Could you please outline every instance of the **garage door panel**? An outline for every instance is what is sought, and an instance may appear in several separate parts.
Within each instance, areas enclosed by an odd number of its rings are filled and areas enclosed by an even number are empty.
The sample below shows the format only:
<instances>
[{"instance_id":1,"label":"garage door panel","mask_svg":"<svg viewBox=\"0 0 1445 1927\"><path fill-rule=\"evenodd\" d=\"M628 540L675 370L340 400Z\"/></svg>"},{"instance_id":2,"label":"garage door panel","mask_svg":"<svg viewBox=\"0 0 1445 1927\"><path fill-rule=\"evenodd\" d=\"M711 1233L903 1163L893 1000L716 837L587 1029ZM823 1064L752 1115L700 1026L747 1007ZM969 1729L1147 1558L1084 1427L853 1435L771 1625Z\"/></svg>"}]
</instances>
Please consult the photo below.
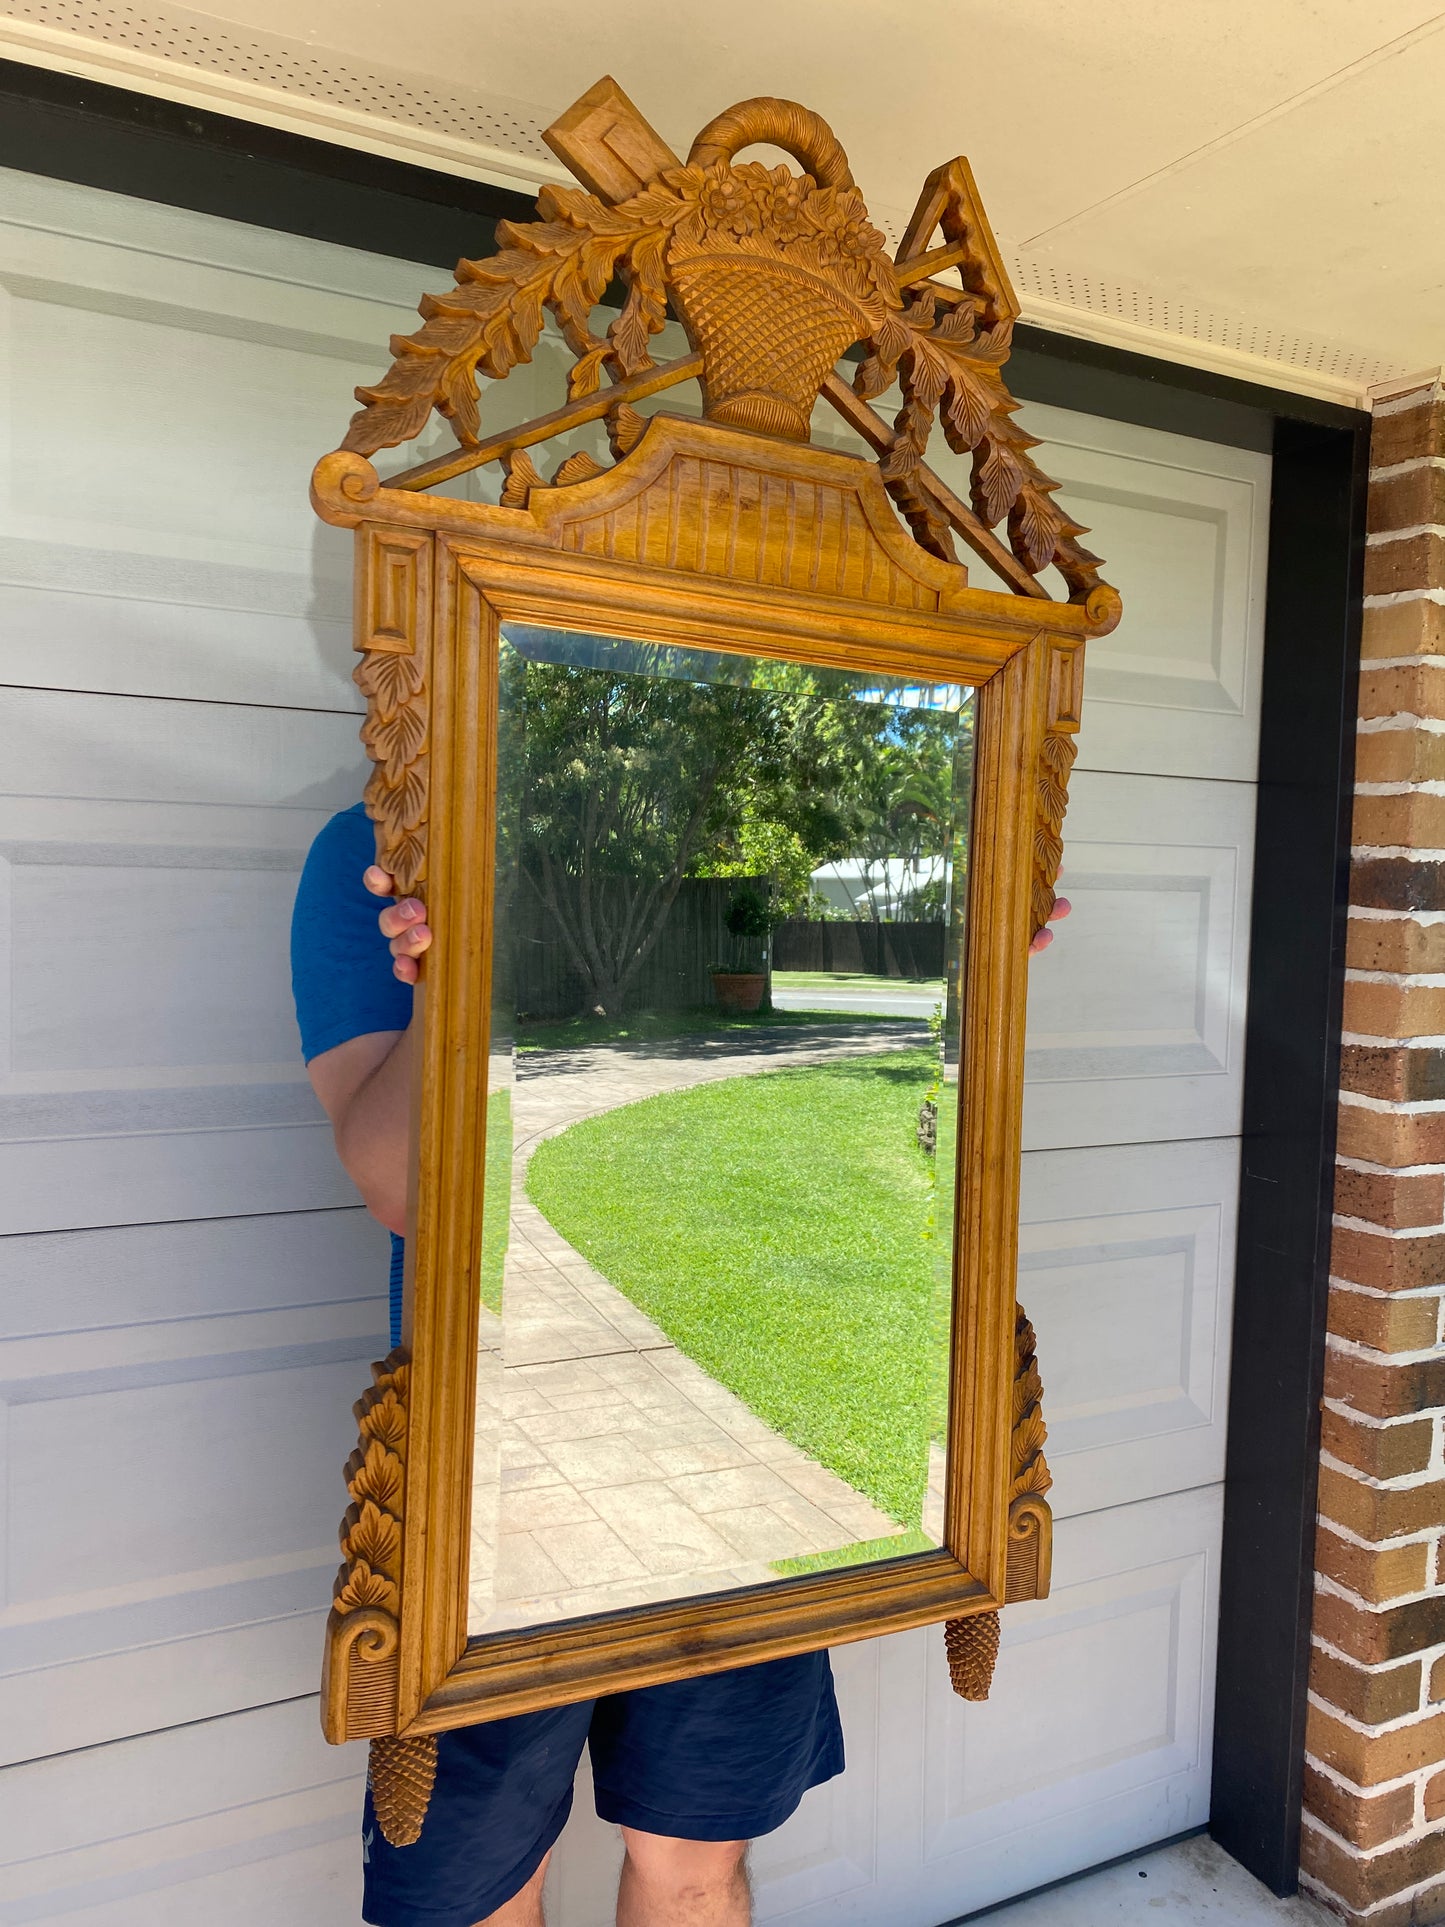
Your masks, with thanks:
<instances>
[{"instance_id":1,"label":"garage door panel","mask_svg":"<svg viewBox=\"0 0 1445 1927\"><path fill-rule=\"evenodd\" d=\"M1023 1138L1027 1149L1234 1135L1241 1117L1244 1016L1254 803L1252 786L1082 772L1072 781L1062 888L1075 909L1056 946L1030 973Z\"/></svg>"},{"instance_id":2,"label":"garage door panel","mask_svg":"<svg viewBox=\"0 0 1445 1927\"><path fill-rule=\"evenodd\" d=\"M1124 614L1116 630L1088 644L1085 711L1079 738L1079 768L1253 781L1256 772L1271 465L1268 456L1029 402L1018 419L1044 442L1044 466L1061 485L1058 499L1087 530L1086 545L1106 558L1105 577L1123 591Z\"/></svg>"},{"instance_id":3,"label":"garage door panel","mask_svg":"<svg viewBox=\"0 0 1445 1927\"><path fill-rule=\"evenodd\" d=\"M348 1406L369 1360L385 1350L385 1234L358 1209L257 1220L0 1240L0 1266L20 1281L11 1333L0 1345L4 1509L0 1625L0 1755L10 1761L305 1692L315 1683L319 1634L334 1571L338 1471L355 1439Z\"/></svg>"},{"instance_id":4,"label":"garage door panel","mask_svg":"<svg viewBox=\"0 0 1445 1927\"><path fill-rule=\"evenodd\" d=\"M0 398L9 430L0 457L0 583L20 596L0 633L0 680L18 684L356 710L349 639L351 536L317 523L306 502L307 477L318 454L336 443L354 406L354 386L376 378L388 336L414 328L416 298L434 271L411 266L0 170ZM423 437L422 453L450 438L439 423ZM230 260L217 234L240 236Z\"/></svg>"},{"instance_id":5,"label":"garage door panel","mask_svg":"<svg viewBox=\"0 0 1445 1927\"><path fill-rule=\"evenodd\" d=\"M0 1776L0 1924L62 1921L76 1927L230 1927L358 1927L360 1902L359 1824L366 1762L365 1747L329 1748L322 1739L314 1695L289 1702L12 1768Z\"/></svg>"},{"instance_id":6,"label":"garage door panel","mask_svg":"<svg viewBox=\"0 0 1445 1927\"><path fill-rule=\"evenodd\" d=\"M335 808L355 800L364 779L351 717L32 691L6 691L0 701L13 751L6 774L16 793L0 798L0 962L9 983L0 1036L0 1225L8 1232L352 1203L302 1066L288 987L287 938L291 900L308 843Z\"/></svg>"},{"instance_id":7,"label":"garage door panel","mask_svg":"<svg viewBox=\"0 0 1445 1927\"><path fill-rule=\"evenodd\" d=\"M923 1861L940 1916L972 1909L1158 1838L1160 1833L1204 1823L1208 1808L1212 1643L1222 1502L1216 1488L1059 1523L1052 1597L1006 1614L1002 1650L989 1702L969 1706L942 1689L930 1694L927 1716ZM942 1651L930 1654L935 1673L944 1668Z\"/></svg>"},{"instance_id":8,"label":"garage door panel","mask_svg":"<svg viewBox=\"0 0 1445 1927\"><path fill-rule=\"evenodd\" d=\"M1018 1293L1037 1332L1054 1487L1049 1499L1057 1517L1095 1511L1223 1479L1239 1152L1235 1139L1029 1153L1023 1163Z\"/></svg>"}]
</instances>

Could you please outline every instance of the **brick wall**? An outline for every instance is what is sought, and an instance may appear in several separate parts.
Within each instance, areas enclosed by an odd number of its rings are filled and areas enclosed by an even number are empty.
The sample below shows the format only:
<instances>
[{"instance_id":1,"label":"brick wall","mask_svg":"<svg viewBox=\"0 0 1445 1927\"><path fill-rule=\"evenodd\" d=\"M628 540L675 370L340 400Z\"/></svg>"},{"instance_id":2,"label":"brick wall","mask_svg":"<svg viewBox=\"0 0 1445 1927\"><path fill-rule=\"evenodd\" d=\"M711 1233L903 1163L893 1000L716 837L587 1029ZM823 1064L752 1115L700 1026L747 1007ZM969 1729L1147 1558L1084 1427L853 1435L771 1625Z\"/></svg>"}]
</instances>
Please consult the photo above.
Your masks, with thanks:
<instances>
[{"instance_id":1,"label":"brick wall","mask_svg":"<svg viewBox=\"0 0 1445 1927\"><path fill-rule=\"evenodd\" d=\"M1303 1862L1305 1884L1349 1921L1388 1927L1445 1920L1445 1308L1445 400L1437 383L1380 406L1373 432L1344 1054L1321 1464Z\"/></svg>"}]
</instances>

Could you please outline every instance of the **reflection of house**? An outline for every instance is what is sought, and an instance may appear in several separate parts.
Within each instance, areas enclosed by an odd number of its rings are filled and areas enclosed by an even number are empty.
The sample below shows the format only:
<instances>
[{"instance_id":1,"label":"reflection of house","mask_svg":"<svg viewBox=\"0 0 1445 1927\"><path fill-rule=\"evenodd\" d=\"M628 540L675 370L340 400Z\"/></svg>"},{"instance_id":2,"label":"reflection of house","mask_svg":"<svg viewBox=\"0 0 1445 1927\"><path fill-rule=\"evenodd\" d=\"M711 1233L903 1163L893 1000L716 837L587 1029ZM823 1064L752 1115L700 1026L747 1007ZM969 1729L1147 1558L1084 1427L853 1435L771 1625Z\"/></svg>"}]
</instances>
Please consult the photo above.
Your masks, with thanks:
<instances>
[{"instance_id":1,"label":"reflection of house","mask_svg":"<svg viewBox=\"0 0 1445 1927\"><path fill-rule=\"evenodd\" d=\"M0 1858L10 1918L115 1927L142 1918L355 1927L355 1824L365 1757L321 1746L313 1701L351 1399L383 1339L384 1239L357 1208L300 1076L280 952L296 852L360 790L347 539L308 515L305 476L381 367L376 346L560 171L536 130L607 66L670 128L694 128L734 97L795 86L836 122L879 224L902 230L923 172L966 142L1025 308L1007 378L1060 493L1125 594L1122 626L1091 649L1064 856L1076 917L1033 976L1020 1291L1038 1329L1057 1521L1053 1595L1009 1628L993 1707L951 1704L932 1635L849 1648L838 1661L852 1766L754 1859L762 1916L778 1923L940 1921L1203 1825L1280 1889L1305 1866L1354 1921L1438 1920L1445 1909L1445 1589L1440 1290L1445 1264L1441 731L1445 723L1445 328L1439 298L1442 48L1435 9L1279 0L1268 6L1048 8L1063 32L1020 31L1017 7L850 8L842 35L818 7L569 9L564 63L540 9L150 0L0 7L5 438L0 448L0 647L6 651L7 839L17 911L2 1186L9 1515L0 1675L12 1835ZM546 334L482 432L553 409L572 356ZM572 1828L553 1927L576 1927L601 1884L602 1835ZM874 888L860 872L814 881L847 914ZM1345 916L1352 775L1359 775L1353 917ZM938 472L967 503L974 465L943 449ZM573 437L581 461L613 459L598 423ZM453 484L498 494L496 466ZM830 415L814 432L860 454ZM1339 1110L1339 1219L1329 1216Z\"/></svg>"},{"instance_id":2,"label":"reflection of house","mask_svg":"<svg viewBox=\"0 0 1445 1927\"><path fill-rule=\"evenodd\" d=\"M830 863L813 872L810 880L813 894L847 916L895 921L942 921L942 885L946 874L945 858L936 854L919 858L895 856L874 860L852 858Z\"/></svg>"}]
</instances>

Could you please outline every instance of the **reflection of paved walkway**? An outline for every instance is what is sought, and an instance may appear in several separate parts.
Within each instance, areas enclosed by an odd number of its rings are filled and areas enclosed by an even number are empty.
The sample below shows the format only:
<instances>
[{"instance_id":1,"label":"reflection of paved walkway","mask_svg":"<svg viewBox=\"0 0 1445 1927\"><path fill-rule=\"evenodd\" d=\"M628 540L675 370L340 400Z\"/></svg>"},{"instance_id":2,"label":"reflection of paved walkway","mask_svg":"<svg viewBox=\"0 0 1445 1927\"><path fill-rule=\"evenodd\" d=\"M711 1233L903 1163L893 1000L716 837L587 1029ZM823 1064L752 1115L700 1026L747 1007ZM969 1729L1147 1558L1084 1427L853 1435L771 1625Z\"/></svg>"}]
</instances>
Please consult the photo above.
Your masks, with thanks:
<instances>
[{"instance_id":1,"label":"reflection of paved walkway","mask_svg":"<svg viewBox=\"0 0 1445 1927\"><path fill-rule=\"evenodd\" d=\"M818 1025L744 1039L686 1038L658 1046L615 1046L523 1057L514 1100L515 1140L511 1239L506 1264L503 1322L485 1314L478 1403L500 1396L504 1418L496 1431L479 1430L470 1627L472 1633L767 1581L772 1561L820 1552L901 1530L872 1503L771 1429L692 1361L557 1233L525 1194L526 1159L538 1142L580 1119L648 1096L748 1072L912 1045L926 1037L923 1025ZM496 1492L500 1464L500 1508L483 1517L484 1495Z\"/></svg>"}]
</instances>

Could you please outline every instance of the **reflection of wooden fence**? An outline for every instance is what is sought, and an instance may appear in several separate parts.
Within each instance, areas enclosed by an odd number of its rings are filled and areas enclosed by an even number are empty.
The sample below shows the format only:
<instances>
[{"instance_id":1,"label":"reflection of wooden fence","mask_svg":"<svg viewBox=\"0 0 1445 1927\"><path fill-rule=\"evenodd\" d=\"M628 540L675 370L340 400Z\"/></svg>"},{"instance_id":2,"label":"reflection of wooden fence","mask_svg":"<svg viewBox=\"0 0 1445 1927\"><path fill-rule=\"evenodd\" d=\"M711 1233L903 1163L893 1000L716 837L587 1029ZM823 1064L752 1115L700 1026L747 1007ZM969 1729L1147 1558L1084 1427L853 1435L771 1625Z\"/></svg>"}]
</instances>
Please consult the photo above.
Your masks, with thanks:
<instances>
[{"instance_id":1,"label":"reflection of wooden fence","mask_svg":"<svg viewBox=\"0 0 1445 1927\"><path fill-rule=\"evenodd\" d=\"M733 959L738 941L726 929L727 910L743 879L684 879L654 947L635 978L627 999L628 1009L675 1010L710 1005L713 1001L709 966ZM576 1015L583 1003L583 990L555 924L531 887L522 884L516 959L518 1012L534 1019Z\"/></svg>"},{"instance_id":2,"label":"reflection of wooden fence","mask_svg":"<svg viewBox=\"0 0 1445 1927\"><path fill-rule=\"evenodd\" d=\"M860 920L843 922L786 921L774 930L773 967L780 971L814 971L910 978L941 978L944 973L946 926L942 923L912 921L887 923Z\"/></svg>"}]
</instances>

